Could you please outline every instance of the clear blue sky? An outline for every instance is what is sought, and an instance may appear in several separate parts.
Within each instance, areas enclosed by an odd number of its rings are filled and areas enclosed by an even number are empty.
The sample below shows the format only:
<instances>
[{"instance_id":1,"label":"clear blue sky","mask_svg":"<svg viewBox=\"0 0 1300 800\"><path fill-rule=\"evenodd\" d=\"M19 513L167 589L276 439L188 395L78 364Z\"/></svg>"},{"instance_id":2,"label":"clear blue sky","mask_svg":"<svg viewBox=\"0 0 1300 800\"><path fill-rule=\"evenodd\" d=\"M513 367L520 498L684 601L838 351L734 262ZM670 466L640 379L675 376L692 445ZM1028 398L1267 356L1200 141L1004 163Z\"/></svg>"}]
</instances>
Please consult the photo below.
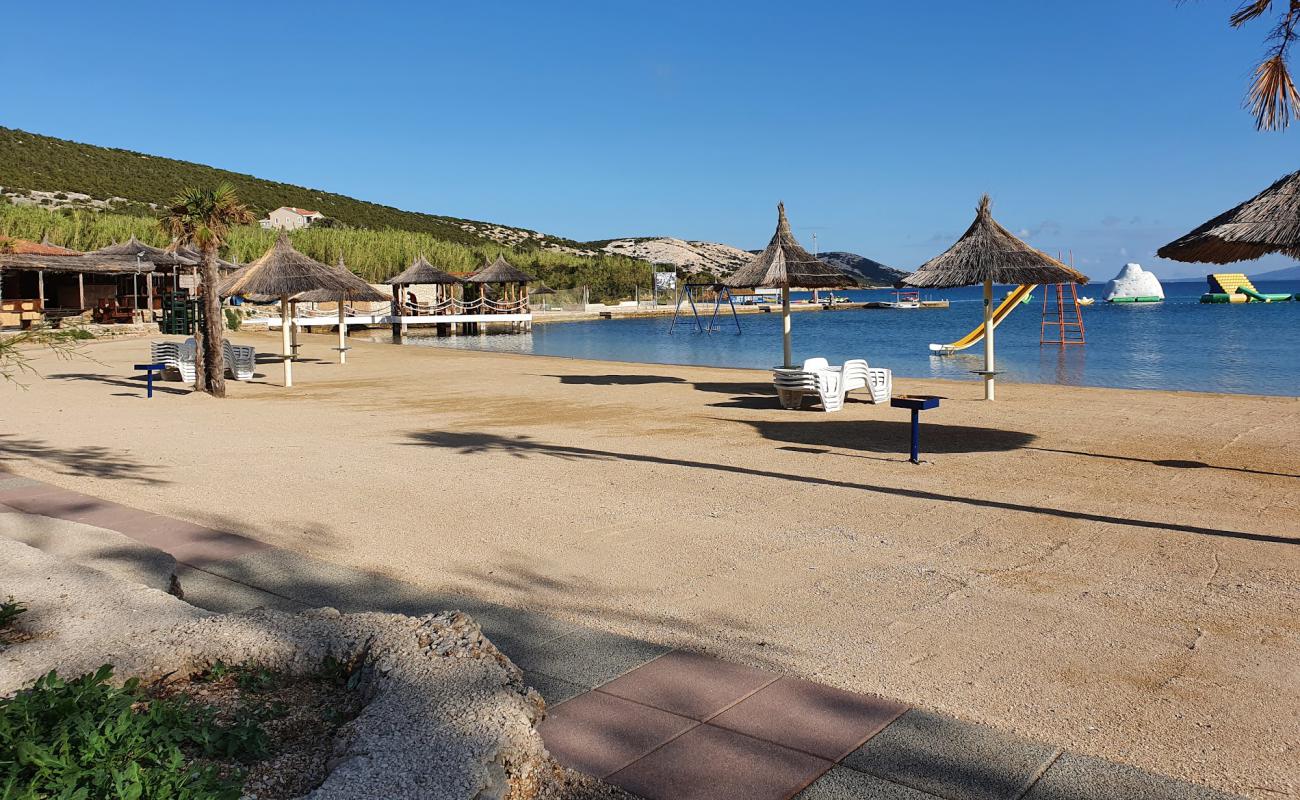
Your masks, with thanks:
<instances>
[{"instance_id":1,"label":"clear blue sky","mask_svg":"<svg viewBox=\"0 0 1300 800\"><path fill-rule=\"evenodd\" d=\"M209 6L152 0L84 2L10 3L6 8L0 124L55 136L191 160L406 208L507 223L583 240L636 235L669 235L760 248L771 234L776 200L785 200L798 237L825 250L851 250L907 270L941 251L968 225L980 193L990 192L998 219L1048 252L1073 250L1078 265L1095 278L1108 278L1127 260L1138 260L1165 276L1205 274L1205 267L1158 262L1153 249L1295 170L1298 131L1258 134L1240 104L1268 25L1232 31L1225 22L1236 0L1137 0L945 2L495 2L489 3L223 2Z\"/></svg>"}]
</instances>

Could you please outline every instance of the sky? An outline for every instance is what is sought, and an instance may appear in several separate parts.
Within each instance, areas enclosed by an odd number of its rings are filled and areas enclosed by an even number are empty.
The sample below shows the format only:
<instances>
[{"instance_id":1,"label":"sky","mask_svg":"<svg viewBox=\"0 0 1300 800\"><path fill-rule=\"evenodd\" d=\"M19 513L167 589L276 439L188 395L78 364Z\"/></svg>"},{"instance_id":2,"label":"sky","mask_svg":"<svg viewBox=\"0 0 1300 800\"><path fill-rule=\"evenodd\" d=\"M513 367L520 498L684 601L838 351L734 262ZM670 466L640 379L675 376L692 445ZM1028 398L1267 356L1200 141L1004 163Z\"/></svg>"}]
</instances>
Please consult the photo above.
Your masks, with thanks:
<instances>
[{"instance_id":1,"label":"sky","mask_svg":"<svg viewBox=\"0 0 1300 800\"><path fill-rule=\"evenodd\" d=\"M1203 276L1210 268L1155 259L1154 249L1295 171L1299 130L1259 133L1241 103L1253 68L1263 53L1268 22L1233 31L1226 22L1235 0L987 0L983 2L619 2L227 2L206 4L147 1L38 3L10 1L0 56L0 124L58 137L189 160L404 208L525 227L579 240L662 235L760 248L772 234L777 200L784 200L797 237L822 251L849 250L908 271L941 252L969 225L981 193L991 193L995 218L1042 250L1064 254L1093 279L1109 279L1127 261L1138 261L1164 278ZM1292 263L1278 257L1242 267L1256 272Z\"/></svg>"}]
</instances>

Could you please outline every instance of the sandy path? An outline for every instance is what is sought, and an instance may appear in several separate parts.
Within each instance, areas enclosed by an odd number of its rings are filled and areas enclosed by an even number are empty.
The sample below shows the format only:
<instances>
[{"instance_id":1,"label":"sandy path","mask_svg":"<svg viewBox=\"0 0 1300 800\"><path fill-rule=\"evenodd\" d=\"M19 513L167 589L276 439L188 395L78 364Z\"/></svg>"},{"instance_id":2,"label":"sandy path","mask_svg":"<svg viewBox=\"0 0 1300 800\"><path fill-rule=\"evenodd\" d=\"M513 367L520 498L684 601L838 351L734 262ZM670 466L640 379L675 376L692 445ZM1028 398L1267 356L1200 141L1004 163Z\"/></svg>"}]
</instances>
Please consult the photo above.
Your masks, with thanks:
<instances>
[{"instance_id":1,"label":"sandy path","mask_svg":"<svg viewBox=\"0 0 1300 800\"><path fill-rule=\"evenodd\" d=\"M851 689L877 692L1079 750L1259 798L1300 795L1300 399L1004 385L997 404L977 402L977 384L899 380L895 389L950 397L924 418L923 449L934 463L906 464L906 413L856 402L834 415L781 411L759 372L609 363L357 344L347 366L308 362L295 367L296 387L231 384L231 399L168 395L146 402L130 374L146 347L136 340L98 343L86 349L98 362L36 359L44 378L23 391L0 386L0 463L17 472L151 510L231 529L329 560L381 571L417 583L541 610L586 624L785 669ZM306 355L331 359L330 338L306 337ZM241 334L237 339L273 350L272 338Z\"/></svg>"}]
</instances>

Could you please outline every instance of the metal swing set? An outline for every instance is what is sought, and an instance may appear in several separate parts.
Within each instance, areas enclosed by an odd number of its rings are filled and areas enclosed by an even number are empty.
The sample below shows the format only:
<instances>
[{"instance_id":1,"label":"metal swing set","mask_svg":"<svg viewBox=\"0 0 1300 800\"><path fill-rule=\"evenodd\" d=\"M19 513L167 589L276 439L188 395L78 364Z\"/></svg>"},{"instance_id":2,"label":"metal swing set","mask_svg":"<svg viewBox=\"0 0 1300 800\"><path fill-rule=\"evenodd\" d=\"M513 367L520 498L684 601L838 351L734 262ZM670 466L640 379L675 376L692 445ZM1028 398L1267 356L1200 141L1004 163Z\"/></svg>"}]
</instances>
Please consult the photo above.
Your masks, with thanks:
<instances>
[{"instance_id":1,"label":"metal swing set","mask_svg":"<svg viewBox=\"0 0 1300 800\"><path fill-rule=\"evenodd\" d=\"M731 311L737 334L743 333L729 287L716 283L688 283L684 285L686 301L690 307L696 332L709 334L720 331L718 316L724 300ZM703 324L699 309L696 303L696 293L707 289L714 291L714 304L707 328ZM673 318L668 333L672 334L681 315L682 305L682 298L679 294L675 305Z\"/></svg>"}]
</instances>

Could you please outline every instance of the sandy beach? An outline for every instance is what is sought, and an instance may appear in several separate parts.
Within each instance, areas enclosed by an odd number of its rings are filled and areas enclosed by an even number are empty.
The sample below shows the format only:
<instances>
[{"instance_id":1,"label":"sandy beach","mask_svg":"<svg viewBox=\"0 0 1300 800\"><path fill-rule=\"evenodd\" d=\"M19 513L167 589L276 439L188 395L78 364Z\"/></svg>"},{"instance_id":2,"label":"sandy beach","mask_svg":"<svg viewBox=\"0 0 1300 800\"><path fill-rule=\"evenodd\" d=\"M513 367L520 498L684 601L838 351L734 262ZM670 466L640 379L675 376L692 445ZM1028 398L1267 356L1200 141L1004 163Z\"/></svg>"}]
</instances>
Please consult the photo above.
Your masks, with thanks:
<instances>
[{"instance_id":1,"label":"sandy beach","mask_svg":"<svg viewBox=\"0 0 1300 800\"><path fill-rule=\"evenodd\" d=\"M131 367L149 352L145 338L91 343L72 361L36 353L26 390L0 384L0 467L111 500L243 534L334 562L374 570L421 585L537 610L590 626L781 669L848 689L881 694L1088 753L1256 798L1300 796L1300 399L1002 384L997 403L979 402L979 384L896 379L894 391L942 395L943 405L923 415L922 466L906 463L907 412L853 401L839 414L781 410L764 372L571 360L355 343L346 366L335 364L332 336L307 336L292 390L280 387L280 364L262 363L253 384L230 383L226 401L191 393L175 382L149 401ZM276 350L277 336L234 333L231 340Z\"/></svg>"}]
</instances>

